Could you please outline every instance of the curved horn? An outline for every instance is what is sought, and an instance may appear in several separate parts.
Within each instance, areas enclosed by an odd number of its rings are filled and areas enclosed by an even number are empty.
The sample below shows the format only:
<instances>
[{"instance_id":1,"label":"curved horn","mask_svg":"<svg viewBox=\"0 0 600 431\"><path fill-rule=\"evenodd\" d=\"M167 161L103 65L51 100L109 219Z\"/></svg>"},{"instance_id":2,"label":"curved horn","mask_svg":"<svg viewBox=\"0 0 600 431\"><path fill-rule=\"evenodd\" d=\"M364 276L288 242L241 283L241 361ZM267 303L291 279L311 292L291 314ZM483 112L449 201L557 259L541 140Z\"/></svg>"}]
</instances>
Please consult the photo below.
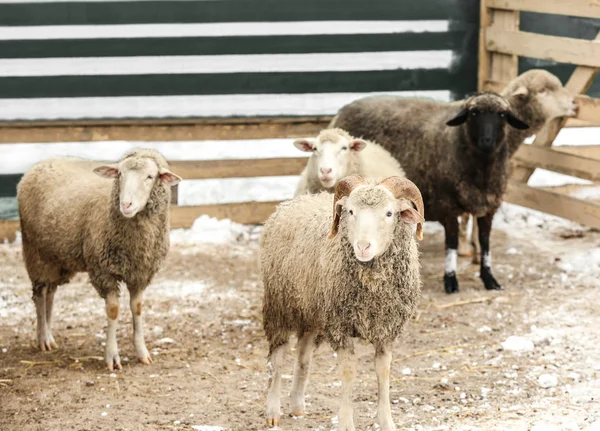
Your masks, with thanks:
<instances>
[{"instance_id":1,"label":"curved horn","mask_svg":"<svg viewBox=\"0 0 600 431\"><path fill-rule=\"evenodd\" d=\"M424 218L424 206L422 196L416 185L411 181L405 178L395 176L384 179L377 184L383 186L390 190L396 199L403 198L410 200L415 206L419 214ZM423 224L418 222L417 227L416 235L419 240L423 240Z\"/></svg>"},{"instance_id":2,"label":"curved horn","mask_svg":"<svg viewBox=\"0 0 600 431\"><path fill-rule=\"evenodd\" d=\"M340 199L347 196L358 186L365 183L364 179L358 175L353 175L344 178L336 185L333 203L333 221L330 233L328 237L331 239L337 235L338 231L341 214L341 209L339 212L337 204Z\"/></svg>"}]
</instances>

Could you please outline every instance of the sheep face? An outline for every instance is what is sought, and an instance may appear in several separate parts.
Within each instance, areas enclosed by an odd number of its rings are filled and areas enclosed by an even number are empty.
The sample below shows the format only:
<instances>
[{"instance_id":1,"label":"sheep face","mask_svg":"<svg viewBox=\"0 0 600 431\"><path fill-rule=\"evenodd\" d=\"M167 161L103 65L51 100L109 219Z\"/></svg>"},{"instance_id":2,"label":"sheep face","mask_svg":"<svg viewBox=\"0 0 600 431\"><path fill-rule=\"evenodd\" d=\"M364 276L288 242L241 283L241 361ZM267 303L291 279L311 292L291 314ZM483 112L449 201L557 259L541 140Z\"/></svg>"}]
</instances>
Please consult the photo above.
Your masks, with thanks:
<instances>
[{"instance_id":1,"label":"sheep face","mask_svg":"<svg viewBox=\"0 0 600 431\"><path fill-rule=\"evenodd\" d=\"M506 100L500 96L492 93L483 93L472 97L467 100L462 110L453 118L446 123L448 126L457 126L465 124L470 143L474 147L481 153L487 155L491 155L495 153L505 144L506 128L507 126L522 130L527 129L529 126L514 115L511 110L510 106Z\"/></svg>"},{"instance_id":2,"label":"sheep face","mask_svg":"<svg viewBox=\"0 0 600 431\"><path fill-rule=\"evenodd\" d=\"M366 185L357 187L348 197L344 197L337 202L337 210L346 212L342 223L346 223L347 240L352 245L356 259L360 262L368 262L381 255L388 249L393 239L397 223L421 223L423 219L407 199L396 199L390 190L383 186Z\"/></svg>"},{"instance_id":3,"label":"sheep face","mask_svg":"<svg viewBox=\"0 0 600 431\"><path fill-rule=\"evenodd\" d=\"M174 174L167 169L158 167L155 161L147 157L131 158L124 158L120 163L102 166L94 169L95 173L105 178L110 178L118 181L119 191L119 209L122 215L127 218L132 218L145 208L152 190L158 182L162 182L170 186L176 185L182 178Z\"/></svg>"},{"instance_id":4,"label":"sheep face","mask_svg":"<svg viewBox=\"0 0 600 431\"><path fill-rule=\"evenodd\" d=\"M522 81L510 90L511 97L519 104L523 104L527 103L539 105L547 120L559 117L572 117L576 115L578 107L574 96L570 91L563 87L559 79L551 73L541 70L532 70L522 74Z\"/></svg>"},{"instance_id":5,"label":"sheep face","mask_svg":"<svg viewBox=\"0 0 600 431\"><path fill-rule=\"evenodd\" d=\"M366 141L359 139L355 139L340 131L334 129L322 131L316 139L312 141L306 140L298 140L293 143L299 149L306 152L312 152L310 163L312 163L319 180L323 188L328 189L333 187L343 178L347 175L352 161L352 153L362 151L367 145Z\"/></svg>"}]
</instances>

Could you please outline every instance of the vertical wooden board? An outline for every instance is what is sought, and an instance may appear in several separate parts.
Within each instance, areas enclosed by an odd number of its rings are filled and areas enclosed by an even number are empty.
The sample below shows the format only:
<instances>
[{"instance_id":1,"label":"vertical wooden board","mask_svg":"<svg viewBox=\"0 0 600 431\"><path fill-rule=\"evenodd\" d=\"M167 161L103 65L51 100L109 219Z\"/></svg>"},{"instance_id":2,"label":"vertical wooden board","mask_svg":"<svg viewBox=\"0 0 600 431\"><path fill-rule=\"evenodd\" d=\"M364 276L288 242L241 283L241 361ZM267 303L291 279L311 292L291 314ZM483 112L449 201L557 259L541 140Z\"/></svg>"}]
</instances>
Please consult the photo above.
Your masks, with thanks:
<instances>
[{"instance_id":1,"label":"vertical wooden board","mask_svg":"<svg viewBox=\"0 0 600 431\"><path fill-rule=\"evenodd\" d=\"M508 82L518 75L518 57L514 55L510 55L497 53L490 53L491 59L491 68L490 75L492 80L503 82ZM515 11L497 10L491 11L491 25L506 30L519 31L519 12Z\"/></svg>"},{"instance_id":2,"label":"vertical wooden board","mask_svg":"<svg viewBox=\"0 0 600 431\"><path fill-rule=\"evenodd\" d=\"M483 91L485 82L490 78L490 54L486 47L486 31L490 24L490 10L487 5L487 0L480 0L480 25L478 57L478 83L477 87L478 91Z\"/></svg>"}]
</instances>

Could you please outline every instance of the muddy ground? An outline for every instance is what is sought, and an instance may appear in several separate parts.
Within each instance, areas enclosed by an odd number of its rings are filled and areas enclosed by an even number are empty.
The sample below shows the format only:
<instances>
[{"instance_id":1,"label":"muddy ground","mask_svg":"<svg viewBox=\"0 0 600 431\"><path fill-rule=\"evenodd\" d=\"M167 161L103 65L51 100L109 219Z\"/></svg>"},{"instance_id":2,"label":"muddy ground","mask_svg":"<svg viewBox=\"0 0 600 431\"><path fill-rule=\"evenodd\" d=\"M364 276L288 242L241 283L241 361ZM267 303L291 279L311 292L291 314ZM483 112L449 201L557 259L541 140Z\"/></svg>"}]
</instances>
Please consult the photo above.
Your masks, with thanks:
<instances>
[{"instance_id":1,"label":"muddy ground","mask_svg":"<svg viewBox=\"0 0 600 431\"><path fill-rule=\"evenodd\" d=\"M102 361L105 321L103 303L83 276L58 291L55 303L54 334L61 349L43 353L34 349L35 315L19 245L0 245L0 430L194 430L265 430L263 414L266 385L266 344L261 325L261 285L257 268L257 242L251 241L232 245L174 245L165 266L147 292L146 311L147 343L154 356L154 364L147 366L125 360L123 372L106 372ZM522 430L583 429L600 420L600 292L597 272L574 271L568 260L571 253L600 246L600 232L539 229L513 236L496 228L493 239L495 275L507 288L501 292L486 292L476 277L477 268L464 259L459 262L461 293L451 296L444 294L440 275L443 264L443 235L437 228L421 245L424 286L419 315L408 327L405 336L395 344L391 394L393 416L399 429L430 430ZM307 417L287 417L293 358L290 354L284 382L282 430L327 430L335 428L339 382L335 357L327 345L317 351L308 390ZM358 344L359 367L355 393L355 422L358 430L375 430L376 386L372 347ZM135 358L129 311L121 319L119 334L121 357ZM536 344L533 351L520 354L502 350L501 345L511 335L525 336ZM557 387L540 388L538 376L551 373L558 377Z\"/></svg>"}]
</instances>

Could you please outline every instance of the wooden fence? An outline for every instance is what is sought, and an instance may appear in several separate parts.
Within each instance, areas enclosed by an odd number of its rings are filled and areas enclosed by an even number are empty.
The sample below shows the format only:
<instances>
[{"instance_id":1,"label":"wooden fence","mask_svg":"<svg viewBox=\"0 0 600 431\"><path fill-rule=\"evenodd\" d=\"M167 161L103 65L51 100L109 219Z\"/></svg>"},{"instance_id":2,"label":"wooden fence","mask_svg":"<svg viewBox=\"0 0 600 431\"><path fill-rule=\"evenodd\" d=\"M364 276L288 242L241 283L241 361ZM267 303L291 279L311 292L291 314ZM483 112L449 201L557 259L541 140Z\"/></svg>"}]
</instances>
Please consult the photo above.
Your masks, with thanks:
<instances>
[{"instance_id":1,"label":"wooden fence","mask_svg":"<svg viewBox=\"0 0 600 431\"><path fill-rule=\"evenodd\" d=\"M587 186L576 186L553 188L536 188L527 186L527 182L535 169L540 168L591 181L596 183L600 182L600 145L588 146L568 146L552 147L553 142L564 125L585 126L600 123L600 99L589 97L585 95L592 84L600 65L600 32L594 41L522 31L520 27L520 12L573 16L600 19L600 3L596 0L481 0L478 89L498 91L519 74L519 57L541 59L576 66L565 86L578 96L579 110L577 118L572 120L558 119L553 121L539 133L531 145L523 145L515 155L515 166L505 199L510 202L569 219L596 228L600 228L600 201L576 199L568 194ZM544 15L537 15L539 19L544 19Z\"/></svg>"},{"instance_id":2,"label":"wooden fence","mask_svg":"<svg viewBox=\"0 0 600 431\"><path fill-rule=\"evenodd\" d=\"M343 101L378 92L432 95L447 94L446 99L459 98L476 89L478 20L477 0L374 0L368 3L361 0L233 0L165 1L132 0L100 2L60 1L0 3L0 144L107 141L167 141L222 140L222 146L232 139L286 138L311 136L326 126ZM173 161L172 168L185 179L231 178L298 175L307 159L303 158L239 160ZM198 206L173 206L173 227L188 227L201 213L245 223L257 223L266 219L278 202L249 202ZM0 176L0 197L13 197L22 172ZM12 237L18 225L16 220L0 221L0 237ZM302 71L287 63L292 55L308 63ZM331 61L340 55L353 58L354 64L344 66ZM336 23L350 23L349 29L339 32L330 30ZM382 65L369 65L374 56L383 60ZM286 104L292 108L268 109L270 105ZM244 108L249 101L257 106L254 111ZM329 59L330 66L319 64ZM309 30L289 31L301 27ZM271 34L265 28L275 28Z\"/></svg>"}]
</instances>

